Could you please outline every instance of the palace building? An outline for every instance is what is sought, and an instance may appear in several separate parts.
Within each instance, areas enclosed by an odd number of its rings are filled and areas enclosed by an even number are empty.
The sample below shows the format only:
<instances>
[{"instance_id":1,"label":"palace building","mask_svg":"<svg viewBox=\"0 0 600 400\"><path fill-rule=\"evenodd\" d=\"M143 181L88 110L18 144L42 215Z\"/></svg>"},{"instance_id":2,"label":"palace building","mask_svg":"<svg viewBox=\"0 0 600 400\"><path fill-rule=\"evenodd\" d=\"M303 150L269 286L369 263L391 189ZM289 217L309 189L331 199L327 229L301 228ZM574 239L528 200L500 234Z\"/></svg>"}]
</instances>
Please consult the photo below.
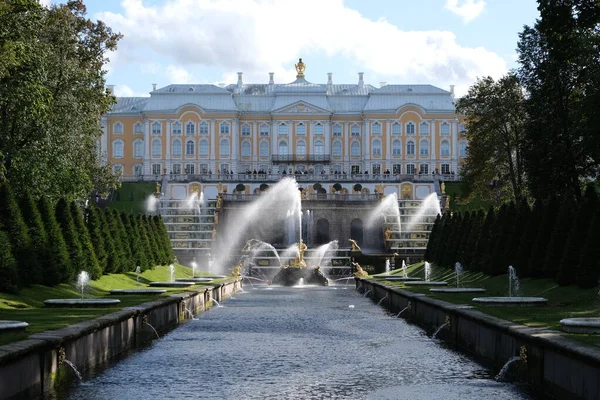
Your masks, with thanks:
<instances>
[{"instance_id":1,"label":"palace building","mask_svg":"<svg viewBox=\"0 0 600 400\"><path fill-rule=\"evenodd\" d=\"M322 181L323 176L356 182L378 182L383 181L410 182L425 181L435 175L445 176L447 180L456 178L461 160L466 154L467 143L460 133L462 129L455 113L453 86L449 91L429 85L385 84L376 87L364 82L363 72L358 74L358 81L353 84L334 84L331 72L325 84L311 83L304 78L305 66L301 59L297 65L297 79L290 83L275 83L274 73L270 73L268 84L246 84L240 71L236 85L181 84L152 89L149 97L118 97L117 103L102 121L103 132L100 142L101 149L116 170L120 170L123 180L155 180L212 182L225 179L234 186L251 174L253 178L259 173L266 181L279 179L283 174L301 174L307 181L311 175ZM403 197L418 198L415 193L404 193Z\"/></svg>"}]
</instances>

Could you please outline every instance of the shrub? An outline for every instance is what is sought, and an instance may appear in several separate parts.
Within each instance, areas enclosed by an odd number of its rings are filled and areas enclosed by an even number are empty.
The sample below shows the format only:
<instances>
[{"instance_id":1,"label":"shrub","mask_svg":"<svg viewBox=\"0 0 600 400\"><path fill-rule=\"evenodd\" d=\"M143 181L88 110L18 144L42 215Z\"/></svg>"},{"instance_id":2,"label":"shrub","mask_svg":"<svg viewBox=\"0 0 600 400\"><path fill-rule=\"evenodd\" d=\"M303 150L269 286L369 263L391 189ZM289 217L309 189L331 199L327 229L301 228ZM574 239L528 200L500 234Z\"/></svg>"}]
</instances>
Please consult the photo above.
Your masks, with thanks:
<instances>
[{"instance_id":1,"label":"shrub","mask_svg":"<svg viewBox=\"0 0 600 400\"><path fill-rule=\"evenodd\" d=\"M86 260L77 236L78 235L68 204L65 199L60 199L56 206L55 213L56 219L61 229L62 234L65 241L71 264L71 268L63 277L62 282L68 282L74 279L77 270L84 269L87 265Z\"/></svg>"},{"instance_id":2,"label":"shrub","mask_svg":"<svg viewBox=\"0 0 600 400\"><path fill-rule=\"evenodd\" d=\"M333 189L337 192L338 192L342 189L342 185L340 183L336 183L333 185Z\"/></svg>"},{"instance_id":3,"label":"shrub","mask_svg":"<svg viewBox=\"0 0 600 400\"><path fill-rule=\"evenodd\" d=\"M48 267L49 258L48 255L50 249L48 248L49 244L41 217L37 205L29 191L26 191L19 201L20 208L24 221L27 226L31 239L31 248L35 255L38 262L30 266L31 280L31 284L43 284L43 273Z\"/></svg>"},{"instance_id":4,"label":"shrub","mask_svg":"<svg viewBox=\"0 0 600 400\"><path fill-rule=\"evenodd\" d=\"M70 210L81 247L85 263L82 267L83 270L87 271L91 279L98 279L102 275L102 271L94 250L87 227L83 219L83 216L80 209L75 202L71 202L69 205Z\"/></svg>"},{"instance_id":5,"label":"shrub","mask_svg":"<svg viewBox=\"0 0 600 400\"><path fill-rule=\"evenodd\" d=\"M12 253L11 244L7 232L0 230L0 292L10 293L14 293L18 292L18 284L17 263Z\"/></svg>"},{"instance_id":6,"label":"shrub","mask_svg":"<svg viewBox=\"0 0 600 400\"><path fill-rule=\"evenodd\" d=\"M44 285L50 286L54 286L62 282L67 282L72 273L71 263L65 240L64 239L61 228L56 220L54 208L50 201L47 197L41 197L38 202L38 206L46 235L49 252L47 256L43 278Z\"/></svg>"},{"instance_id":7,"label":"shrub","mask_svg":"<svg viewBox=\"0 0 600 400\"><path fill-rule=\"evenodd\" d=\"M358 183L353 186L353 190L356 192L361 192L362 188L363 188L361 184L359 183Z\"/></svg>"}]
</instances>

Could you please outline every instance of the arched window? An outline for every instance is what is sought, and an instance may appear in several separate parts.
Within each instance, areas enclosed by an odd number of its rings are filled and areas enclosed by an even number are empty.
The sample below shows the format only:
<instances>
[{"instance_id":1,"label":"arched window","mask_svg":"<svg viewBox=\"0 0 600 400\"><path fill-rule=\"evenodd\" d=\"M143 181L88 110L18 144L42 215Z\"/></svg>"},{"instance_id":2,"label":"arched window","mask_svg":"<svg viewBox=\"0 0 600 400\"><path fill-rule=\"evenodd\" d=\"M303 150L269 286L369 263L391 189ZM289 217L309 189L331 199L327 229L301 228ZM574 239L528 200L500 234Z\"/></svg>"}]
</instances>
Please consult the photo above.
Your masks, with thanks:
<instances>
[{"instance_id":1,"label":"arched window","mask_svg":"<svg viewBox=\"0 0 600 400\"><path fill-rule=\"evenodd\" d=\"M429 141L425 139L421 139L419 147L420 151L420 156L428 156L429 154Z\"/></svg>"},{"instance_id":2,"label":"arched window","mask_svg":"<svg viewBox=\"0 0 600 400\"><path fill-rule=\"evenodd\" d=\"M260 128L260 136L265 137L265 136L269 136L269 126L266 124L262 124Z\"/></svg>"},{"instance_id":3,"label":"arched window","mask_svg":"<svg viewBox=\"0 0 600 400\"><path fill-rule=\"evenodd\" d=\"M441 156L447 157L450 156L450 145L449 141L446 140L442 140L440 148Z\"/></svg>"},{"instance_id":4,"label":"arched window","mask_svg":"<svg viewBox=\"0 0 600 400\"><path fill-rule=\"evenodd\" d=\"M402 147L402 144L400 140L394 140L392 143L392 155L395 156L399 156L403 153L401 151Z\"/></svg>"},{"instance_id":5,"label":"arched window","mask_svg":"<svg viewBox=\"0 0 600 400\"><path fill-rule=\"evenodd\" d=\"M151 153L153 157L160 157L162 154L162 144L160 139L154 139L152 142L152 153Z\"/></svg>"},{"instance_id":6,"label":"arched window","mask_svg":"<svg viewBox=\"0 0 600 400\"><path fill-rule=\"evenodd\" d=\"M244 157L250 157L251 155L251 145L249 141L245 141L242 143L241 150L241 156Z\"/></svg>"},{"instance_id":7,"label":"arched window","mask_svg":"<svg viewBox=\"0 0 600 400\"><path fill-rule=\"evenodd\" d=\"M339 141L335 141L333 144L332 151L332 155L335 157L341 157L342 155L342 143Z\"/></svg>"},{"instance_id":8,"label":"arched window","mask_svg":"<svg viewBox=\"0 0 600 400\"><path fill-rule=\"evenodd\" d=\"M333 127L333 136L336 137L341 137L342 135L342 126L339 124L335 124Z\"/></svg>"},{"instance_id":9,"label":"arched window","mask_svg":"<svg viewBox=\"0 0 600 400\"><path fill-rule=\"evenodd\" d=\"M288 133L288 126L286 124L282 123L279 125L279 129L278 131L279 135L287 135Z\"/></svg>"},{"instance_id":10,"label":"arched window","mask_svg":"<svg viewBox=\"0 0 600 400\"><path fill-rule=\"evenodd\" d=\"M144 132L143 128L143 124L139 122L137 122L134 126L134 134L143 134Z\"/></svg>"},{"instance_id":11,"label":"arched window","mask_svg":"<svg viewBox=\"0 0 600 400\"><path fill-rule=\"evenodd\" d=\"M443 122L440 126L440 134L446 136L448 136L450 133L450 124L446 122Z\"/></svg>"},{"instance_id":12,"label":"arched window","mask_svg":"<svg viewBox=\"0 0 600 400\"><path fill-rule=\"evenodd\" d=\"M395 135L400 135L401 133L401 124L397 122L395 122L392 126L392 134Z\"/></svg>"},{"instance_id":13,"label":"arched window","mask_svg":"<svg viewBox=\"0 0 600 400\"><path fill-rule=\"evenodd\" d=\"M351 136L358 137L356 136L360 136L360 128L359 126L355 124L356 125L352 125L351 130Z\"/></svg>"},{"instance_id":14,"label":"arched window","mask_svg":"<svg viewBox=\"0 0 600 400\"><path fill-rule=\"evenodd\" d=\"M195 133L195 124L191 121L186 124L186 135L189 136L193 136Z\"/></svg>"},{"instance_id":15,"label":"arched window","mask_svg":"<svg viewBox=\"0 0 600 400\"><path fill-rule=\"evenodd\" d=\"M229 142L227 139L222 139L220 143L220 156L223 157L229 157L230 153L230 149Z\"/></svg>"},{"instance_id":16,"label":"arched window","mask_svg":"<svg viewBox=\"0 0 600 400\"><path fill-rule=\"evenodd\" d=\"M415 154L415 142L411 140L408 140L406 146L406 155L410 156L414 156Z\"/></svg>"},{"instance_id":17,"label":"arched window","mask_svg":"<svg viewBox=\"0 0 600 400\"><path fill-rule=\"evenodd\" d=\"M220 134L224 135L228 135L230 132L230 126L228 122L222 122L220 125Z\"/></svg>"},{"instance_id":18,"label":"arched window","mask_svg":"<svg viewBox=\"0 0 600 400\"><path fill-rule=\"evenodd\" d=\"M305 141L301 140L297 142L296 148L297 154L302 156L306 155L306 145Z\"/></svg>"},{"instance_id":19,"label":"arched window","mask_svg":"<svg viewBox=\"0 0 600 400\"><path fill-rule=\"evenodd\" d=\"M207 122L205 121L204 121L199 124L199 134L203 135L204 134L208 134L209 132L209 126Z\"/></svg>"},{"instance_id":20,"label":"arched window","mask_svg":"<svg viewBox=\"0 0 600 400\"><path fill-rule=\"evenodd\" d=\"M317 123L314 127L314 134L317 135L323 135L324 131L323 125L319 123Z\"/></svg>"},{"instance_id":21,"label":"arched window","mask_svg":"<svg viewBox=\"0 0 600 400\"><path fill-rule=\"evenodd\" d=\"M143 149L144 145L144 141L142 139L138 139L133 142L134 152L134 158L139 158L143 157L144 152Z\"/></svg>"},{"instance_id":22,"label":"arched window","mask_svg":"<svg viewBox=\"0 0 600 400\"><path fill-rule=\"evenodd\" d=\"M122 140L118 139L114 141L113 142L113 157L116 158L121 158L123 157L124 147L124 143Z\"/></svg>"},{"instance_id":23,"label":"arched window","mask_svg":"<svg viewBox=\"0 0 600 400\"><path fill-rule=\"evenodd\" d=\"M354 157L359 157L360 155L360 145L358 141L354 141L351 145L351 156Z\"/></svg>"},{"instance_id":24,"label":"arched window","mask_svg":"<svg viewBox=\"0 0 600 400\"><path fill-rule=\"evenodd\" d=\"M306 135L306 125L302 124L304 123L299 123L296 127L296 134L299 135Z\"/></svg>"},{"instance_id":25,"label":"arched window","mask_svg":"<svg viewBox=\"0 0 600 400\"><path fill-rule=\"evenodd\" d=\"M182 133L182 126L180 122L175 122L172 126L172 134L175 135L181 135Z\"/></svg>"},{"instance_id":26,"label":"arched window","mask_svg":"<svg viewBox=\"0 0 600 400\"><path fill-rule=\"evenodd\" d=\"M381 141L377 139L372 142L372 154L375 156L381 156Z\"/></svg>"},{"instance_id":27,"label":"arched window","mask_svg":"<svg viewBox=\"0 0 600 400\"><path fill-rule=\"evenodd\" d=\"M286 141L280 141L279 144L279 154L282 155L287 155L288 153L288 145Z\"/></svg>"},{"instance_id":28,"label":"arched window","mask_svg":"<svg viewBox=\"0 0 600 400\"><path fill-rule=\"evenodd\" d=\"M420 135L429 135L430 131L429 128L429 123L424 121L420 125L419 131L420 129Z\"/></svg>"},{"instance_id":29,"label":"arched window","mask_svg":"<svg viewBox=\"0 0 600 400\"><path fill-rule=\"evenodd\" d=\"M411 122L408 122L406 126L406 134L409 135L414 135L415 133L415 124Z\"/></svg>"},{"instance_id":30,"label":"arched window","mask_svg":"<svg viewBox=\"0 0 600 400\"><path fill-rule=\"evenodd\" d=\"M319 140L317 141L316 141L314 145L315 149L315 155L323 155L324 153L324 149L323 142Z\"/></svg>"},{"instance_id":31,"label":"arched window","mask_svg":"<svg viewBox=\"0 0 600 400\"><path fill-rule=\"evenodd\" d=\"M173 143L172 155L175 157L181 157L182 155L182 143L180 139L175 139L173 142Z\"/></svg>"},{"instance_id":32,"label":"arched window","mask_svg":"<svg viewBox=\"0 0 600 400\"><path fill-rule=\"evenodd\" d=\"M380 135L382 132L381 124L378 122L374 122L372 126L372 134L376 135Z\"/></svg>"},{"instance_id":33,"label":"arched window","mask_svg":"<svg viewBox=\"0 0 600 400\"><path fill-rule=\"evenodd\" d=\"M266 141L262 141L260 144L259 148L260 152L260 157L268 157L269 155L269 149L268 142Z\"/></svg>"},{"instance_id":34,"label":"arched window","mask_svg":"<svg viewBox=\"0 0 600 400\"><path fill-rule=\"evenodd\" d=\"M205 157L209 155L209 144L208 140L204 139L201 139L199 143L198 150L199 156Z\"/></svg>"},{"instance_id":35,"label":"arched window","mask_svg":"<svg viewBox=\"0 0 600 400\"><path fill-rule=\"evenodd\" d=\"M193 140L188 140L186 143L186 156L193 156L195 153L195 145Z\"/></svg>"},{"instance_id":36,"label":"arched window","mask_svg":"<svg viewBox=\"0 0 600 400\"><path fill-rule=\"evenodd\" d=\"M113 126L113 133L116 134L123 134L123 124L120 122L116 122Z\"/></svg>"},{"instance_id":37,"label":"arched window","mask_svg":"<svg viewBox=\"0 0 600 400\"><path fill-rule=\"evenodd\" d=\"M161 124L157 121L152 124L152 135L161 135Z\"/></svg>"},{"instance_id":38,"label":"arched window","mask_svg":"<svg viewBox=\"0 0 600 400\"><path fill-rule=\"evenodd\" d=\"M243 124L241 130L242 136L251 136L251 128L249 124Z\"/></svg>"}]
</instances>

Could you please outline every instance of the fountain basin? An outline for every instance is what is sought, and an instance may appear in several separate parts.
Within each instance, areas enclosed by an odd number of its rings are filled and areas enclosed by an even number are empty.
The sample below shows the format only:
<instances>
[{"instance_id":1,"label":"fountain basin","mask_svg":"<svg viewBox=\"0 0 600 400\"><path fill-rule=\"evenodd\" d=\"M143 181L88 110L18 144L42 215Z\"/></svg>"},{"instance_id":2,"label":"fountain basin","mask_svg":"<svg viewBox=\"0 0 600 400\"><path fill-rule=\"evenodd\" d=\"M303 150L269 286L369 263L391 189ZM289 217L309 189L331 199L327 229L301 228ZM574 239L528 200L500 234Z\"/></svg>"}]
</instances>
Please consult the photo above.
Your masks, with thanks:
<instances>
[{"instance_id":1,"label":"fountain basin","mask_svg":"<svg viewBox=\"0 0 600 400\"><path fill-rule=\"evenodd\" d=\"M398 281L402 282L417 281L422 281L422 278L414 277L393 276L390 276L383 278L388 281Z\"/></svg>"},{"instance_id":2,"label":"fountain basin","mask_svg":"<svg viewBox=\"0 0 600 400\"><path fill-rule=\"evenodd\" d=\"M2 320L0 320L0 332L15 331L21 331L26 329L29 325L28 323L20 321Z\"/></svg>"},{"instance_id":3,"label":"fountain basin","mask_svg":"<svg viewBox=\"0 0 600 400\"><path fill-rule=\"evenodd\" d=\"M226 278L226 276L220 275L204 275L200 276L194 276L194 278L202 278L219 279Z\"/></svg>"},{"instance_id":4,"label":"fountain basin","mask_svg":"<svg viewBox=\"0 0 600 400\"><path fill-rule=\"evenodd\" d=\"M594 334L600 334L600 318L568 318L560 320L561 329L566 332L571 333Z\"/></svg>"},{"instance_id":5,"label":"fountain basin","mask_svg":"<svg viewBox=\"0 0 600 400\"><path fill-rule=\"evenodd\" d=\"M211 278L199 277L195 277L193 278L178 278L174 280L177 282L181 282L200 283L204 283L213 281L213 279Z\"/></svg>"},{"instance_id":6,"label":"fountain basin","mask_svg":"<svg viewBox=\"0 0 600 400\"><path fill-rule=\"evenodd\" d=\"M404 283L407 286L447 286L448 283L443 281L409 281Z\"/></svg>"},{"instance_id":7,"label":"fountain basin","mask_svg":"<svg viewBox=\"0 0 600 400\"><path fill-rule=\"evenodd\" d=\"M486 292L486 288L433 288L429 290L431 291L429 292L449 293L481 293Z\"/></svg>"},{"instance_id":8,"label":"fountain basin","mask_svg":"<svg viewBox=\"0 0 600 400\"><path fill-rule=\"evenodd\" d=\"M286 268L282 268L272 280L273 284L285 286L293 286L298 285L301 279L303 279L305 285L311 285L328 286L329 284L328 278L317 268L303 268L290 267Z\"/></svg>"},{"instance_id":9,"label":"fountain basin","mask_svg":"<svg viewBox=\"0 0 600 400\"><path fill-rule=\"evenodd\" d=\"M537 306L546 305L548 301L547 299L539 297L482 297L478 298L473 298L472 301L480 304L494 306Z\"/></svg>"},{"instance_id":10,"label":"fountain basin","mask_svg":"<svg viewBox=\"0 0 600 400\"><path fill-rule=\"evenodd\" d=\"M150 282L148 285L151 287L163 287L182 288L189 287L195 285L195 282Z\"/></svg>"},{"instance_id":11,"label":"fountain basin","mask_svg":"<svg viewBox=\"0 0 600 400\"><path fill-rule=\"evenodd\" d=\"M166 290L162 289L116 289L114 290L110 290L110 294L132 295L157 294L161 294L166 292Z\"/></svg>"},{"instance_id":12,"label":"fountain basin","mask_svg":"<svg viewBox=\"0 0 600 400\"><path fill-rule=\"evenodd\" d=\"M120 303L120 300L116 299L103 299L49 299L44 301L45 307L50 307L63 308L68 307L83 308L102 307L116 305Z\"/></svg>"}]
</instances>

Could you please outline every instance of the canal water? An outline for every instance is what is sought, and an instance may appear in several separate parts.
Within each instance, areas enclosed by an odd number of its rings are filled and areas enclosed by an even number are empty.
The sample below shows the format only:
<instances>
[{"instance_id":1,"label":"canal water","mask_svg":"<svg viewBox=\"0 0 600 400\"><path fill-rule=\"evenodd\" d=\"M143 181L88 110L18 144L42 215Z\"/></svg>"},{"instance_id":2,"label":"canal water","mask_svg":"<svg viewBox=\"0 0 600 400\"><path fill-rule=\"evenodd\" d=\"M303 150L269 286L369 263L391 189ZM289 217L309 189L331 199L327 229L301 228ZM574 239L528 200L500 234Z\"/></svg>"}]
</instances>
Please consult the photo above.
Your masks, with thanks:
<instances>
[{"instance_id":1,"label":"canal water","mask_svg":"<svg viewBox=\"0 0 600 400\"><path fill-rule=\"evenodd\" d=\"M393 316L354 290L354 286L333 286L329 287L247 287L244 292L203 314L199 318L182 325L148 347L73 385L61 398L89 400L96 399L353 399L462 399L529 399L523 388L512 384L494 382L492 372L465 356L428 337L422 329Z\"/></svg>"}]
</instances>

